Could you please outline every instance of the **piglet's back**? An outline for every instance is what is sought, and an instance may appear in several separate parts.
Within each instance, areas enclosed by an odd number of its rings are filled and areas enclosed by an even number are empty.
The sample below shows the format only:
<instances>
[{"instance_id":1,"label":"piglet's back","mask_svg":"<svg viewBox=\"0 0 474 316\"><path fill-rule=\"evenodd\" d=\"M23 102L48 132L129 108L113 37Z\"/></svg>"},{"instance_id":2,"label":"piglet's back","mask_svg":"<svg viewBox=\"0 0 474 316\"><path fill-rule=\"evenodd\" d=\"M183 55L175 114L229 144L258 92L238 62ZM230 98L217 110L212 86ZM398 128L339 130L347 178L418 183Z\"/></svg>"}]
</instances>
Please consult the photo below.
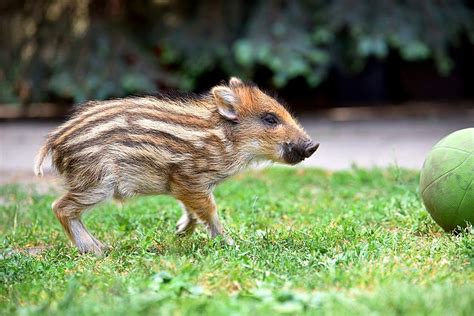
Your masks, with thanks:
<instances>
[{"instance_id":1,"label":"piglet's back","mask_svg":"<svg viewBox=\"0 0 474 316\"><path fill-rule=\"evenodd\" d=\"M144 173L161 171L160 176L166 175L171 164L175 164L185 160L192 155L197 155L194 159L199 159L199 147L205 147L209 141L224 140L225 136L218 127L218 116L212 103L207 96L193 98L176 99L148 97L130 98L99 102L89 102L78 108L72 118L50 134L45 145L38 155L36 168L37 174L41 172L41 163L45 155L51 152L53 164L58 171L65 176L80 177L96 182L112 173L124 172L128 174L136 172Z\"/></svg>"}]
</instances>

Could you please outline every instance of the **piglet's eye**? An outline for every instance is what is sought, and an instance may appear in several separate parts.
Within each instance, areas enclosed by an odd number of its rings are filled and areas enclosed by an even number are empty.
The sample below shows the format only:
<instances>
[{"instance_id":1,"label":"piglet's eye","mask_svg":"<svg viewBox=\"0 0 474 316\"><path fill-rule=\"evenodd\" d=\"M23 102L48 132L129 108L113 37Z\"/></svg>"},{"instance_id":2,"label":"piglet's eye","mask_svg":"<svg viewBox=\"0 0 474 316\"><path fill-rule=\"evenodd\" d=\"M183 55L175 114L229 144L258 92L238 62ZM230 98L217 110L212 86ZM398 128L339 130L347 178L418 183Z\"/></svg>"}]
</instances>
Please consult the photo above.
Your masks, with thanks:
<instances>
[{"instance_id":1,"label":"piglet's eye","mask_svg":"<svg viewBox=\"0 0 474 316\"><path fill-rule=\"evenodd\" d=\"M273 127L277 126L280 122L278 118L275 114L271 113L265 113L261 118L262 122L266 125L272 127Z\"/></svg>"}]
</instances>

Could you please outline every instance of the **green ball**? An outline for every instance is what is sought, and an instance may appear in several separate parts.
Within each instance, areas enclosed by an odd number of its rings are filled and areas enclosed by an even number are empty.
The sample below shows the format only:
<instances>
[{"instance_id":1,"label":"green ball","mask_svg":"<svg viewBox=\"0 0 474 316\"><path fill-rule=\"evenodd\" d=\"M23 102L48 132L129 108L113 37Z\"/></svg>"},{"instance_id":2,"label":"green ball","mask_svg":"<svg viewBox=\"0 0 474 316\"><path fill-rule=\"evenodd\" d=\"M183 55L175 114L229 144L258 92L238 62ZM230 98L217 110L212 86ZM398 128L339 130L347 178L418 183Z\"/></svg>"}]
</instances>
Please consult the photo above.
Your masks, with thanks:
<instances>
[{"instance_id":1,"label":"green ball","mask_svg":"<svg viewBox=\"0 0 474 316\"><path fill-rule=\"evenodd\" d=\"M428 155L424 163L421 171L420 188L421 195L426 208L436 222L446 231L451 232L459 226L462 228L466 226L468 222L474 225L474 149L474 128L469 128L457 131L445 137L435 145Z\"/></svg>"}]
</instances>

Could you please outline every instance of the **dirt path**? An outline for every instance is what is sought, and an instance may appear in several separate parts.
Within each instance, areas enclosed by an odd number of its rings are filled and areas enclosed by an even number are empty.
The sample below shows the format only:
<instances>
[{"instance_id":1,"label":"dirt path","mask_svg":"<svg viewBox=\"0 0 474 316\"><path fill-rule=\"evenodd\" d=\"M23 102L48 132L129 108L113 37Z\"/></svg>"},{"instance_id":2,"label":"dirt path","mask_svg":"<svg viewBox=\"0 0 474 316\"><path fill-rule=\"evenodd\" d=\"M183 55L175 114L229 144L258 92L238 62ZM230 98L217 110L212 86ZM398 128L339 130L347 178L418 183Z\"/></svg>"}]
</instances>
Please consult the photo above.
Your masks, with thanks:
<instances>
[{"instance_id":1,"label":"dirt path","mask_svg":"<svg viewBox=\"0 0 474 316\"><path fill-rule=\"evenodd\" d=\"M378 166L383 167L394 164L404 168L417 169L421 167L428 152L439 140L450 133L463 128L474 127L474 117L460 117L444 119L408 119L386 120L376 120L349 122L340 122L320 121L308 118L300 120L314 138L319 140L321 144L318 154L312 157L304 164L308 166L316 166L331 169L347 169L353 164L363 167L369 167Z\"/></svg>"}]
</instances>

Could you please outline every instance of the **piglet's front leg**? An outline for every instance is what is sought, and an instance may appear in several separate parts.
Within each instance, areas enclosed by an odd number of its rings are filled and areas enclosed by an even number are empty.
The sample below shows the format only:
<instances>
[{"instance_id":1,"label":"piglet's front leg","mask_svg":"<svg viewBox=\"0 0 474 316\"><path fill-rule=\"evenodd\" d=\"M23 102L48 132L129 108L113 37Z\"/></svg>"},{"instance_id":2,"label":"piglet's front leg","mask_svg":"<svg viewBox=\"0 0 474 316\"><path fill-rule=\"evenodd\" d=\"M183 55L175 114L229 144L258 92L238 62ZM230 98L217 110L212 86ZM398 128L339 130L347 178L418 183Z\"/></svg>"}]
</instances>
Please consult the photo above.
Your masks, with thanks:
<instances>
[{"instance_id":1,"label":"piglet's front leg","mask_svg":"<svg viewBox=\"0 0 474 316\"><path fill-rule=\"evenodd\" d=\"M220 221L218 217L216 205L212 194L202 193L188 193L177 197L184 205L189 215L203 223L206 227L211 238L214 238L219 235L223 236L227 244L234 245L234 241L229 237L225 235L224 230Z\"/></svg>"}]
</instances>

